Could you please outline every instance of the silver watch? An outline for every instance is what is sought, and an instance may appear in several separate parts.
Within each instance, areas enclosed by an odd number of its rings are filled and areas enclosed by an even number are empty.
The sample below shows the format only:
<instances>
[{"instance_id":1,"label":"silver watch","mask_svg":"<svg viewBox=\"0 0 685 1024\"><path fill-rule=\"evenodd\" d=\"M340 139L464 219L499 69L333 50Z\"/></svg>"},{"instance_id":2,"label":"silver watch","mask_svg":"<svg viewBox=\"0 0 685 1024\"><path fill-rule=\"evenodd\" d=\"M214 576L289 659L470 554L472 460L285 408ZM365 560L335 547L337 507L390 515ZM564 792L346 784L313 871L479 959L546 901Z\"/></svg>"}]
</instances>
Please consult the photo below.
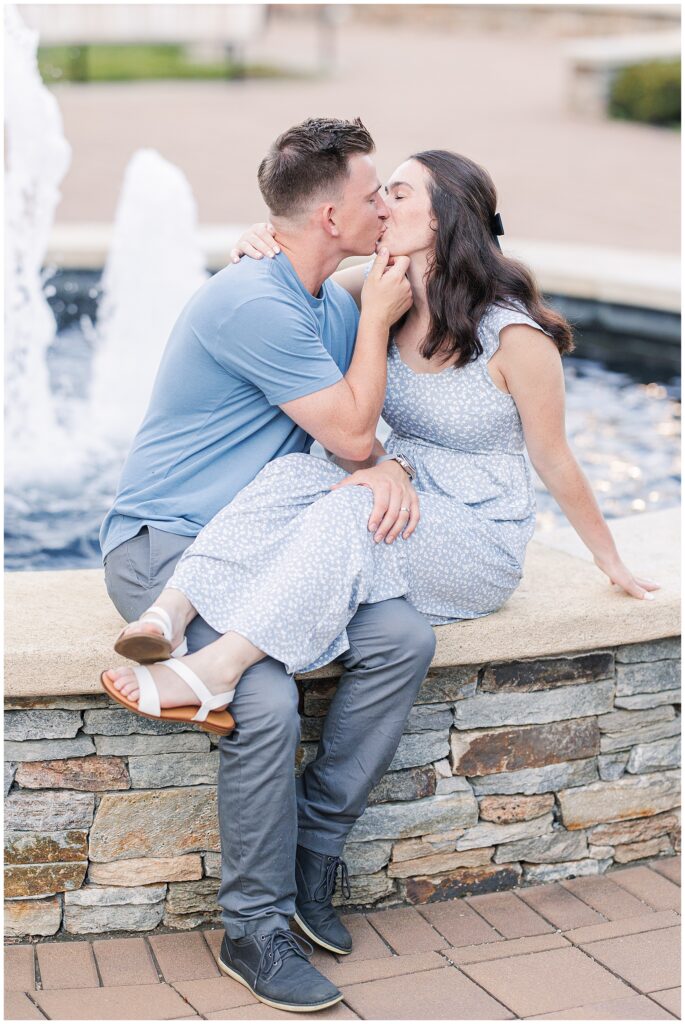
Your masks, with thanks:
<instances>
[{"instance_id":1,"label":"silver watch","mask_svg":"<svg viewBox=\"0 0 685 1024\"><path fill-rule=\"evenodd\" d=\"M412 482L416 476L416 469L406 456L399 452L396 452L391 454L386 454L378 458L375 465L378 465L382 462L392 460L396 461L407 474Z\"/></svg>"}]
</instances>

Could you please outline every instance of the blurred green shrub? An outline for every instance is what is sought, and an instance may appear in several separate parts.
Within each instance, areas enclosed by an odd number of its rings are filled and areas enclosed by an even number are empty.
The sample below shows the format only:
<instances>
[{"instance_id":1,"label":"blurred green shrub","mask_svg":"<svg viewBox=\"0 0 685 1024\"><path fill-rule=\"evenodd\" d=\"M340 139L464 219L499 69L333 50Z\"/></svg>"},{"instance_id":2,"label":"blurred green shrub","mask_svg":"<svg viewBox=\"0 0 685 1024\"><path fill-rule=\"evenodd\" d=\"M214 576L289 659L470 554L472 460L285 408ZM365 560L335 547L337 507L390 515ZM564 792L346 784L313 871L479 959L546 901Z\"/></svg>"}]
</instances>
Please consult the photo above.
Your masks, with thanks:
<instances>
[{"instance_id":1,"label":"blurred green shrub","mask_svg":"<svg viewBox=\"0 0 685 1024\"><path fill-rule=\"evenodd\" d=\"M654 61L628 67L620 71L614 80L610 91L609 108L610 116L654 125L674 127L680 125L681 117L681 67L679 59L670 61Z\"/></svg>"},{"instance_id":2,"label":"blurred green shrub","mask_svg":"<svg viewBox=\"0 0 685 1024\"><path fill-rule=\"evenodd\" d=\"M228 58L223 62L203 63L191 61L181 45L114 45L94 44L87 46L56 46L39 48L38 63L42 78L48 85L59 81L127 81L161 79L212 79L292 77L292 73L267 65L252 64L244 65L233 62Z\"/></svg>"}]
</instances>

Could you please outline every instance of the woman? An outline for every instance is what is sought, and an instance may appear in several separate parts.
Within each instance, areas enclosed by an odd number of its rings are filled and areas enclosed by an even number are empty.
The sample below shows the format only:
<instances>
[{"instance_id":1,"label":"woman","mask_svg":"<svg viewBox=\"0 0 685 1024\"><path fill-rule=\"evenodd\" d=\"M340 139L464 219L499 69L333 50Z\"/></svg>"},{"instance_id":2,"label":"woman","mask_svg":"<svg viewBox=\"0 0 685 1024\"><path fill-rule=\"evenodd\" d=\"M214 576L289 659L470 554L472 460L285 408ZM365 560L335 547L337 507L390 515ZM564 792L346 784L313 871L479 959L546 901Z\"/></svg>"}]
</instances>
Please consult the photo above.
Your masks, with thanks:
<instances>
[{"instance_id":1,"label":"woman","mask_svg":"<svg viewBox=\"0 0 685 1024\"><path fill-rule=\"evenodd\" d=\"M658 584L634 577L622 562L588 482L565 440L562 353L572 351L571 329L563 318L544 304L528 270L502 254L496 236L502 232L490 175L470 160L442 150L416 154L398 168L386 188L390 216L382 242L392 256L409 256L414 305L393 330L388 353L388 384L383 416L393 430L384 448L377 441L371 463L384 454L400 454L419 494L420 522L410 522L408 508L381 545L366 527L373 498L352 464L339 465L304 453L274 459L205 527L183 555L154 608L119 634L117 651L151 662L163 636L172 647L180 642L188 622L198 613L223 637L197 653L144 668L122 668L103 673L102 684L113 697L138 713L194 722L215 732L229 732L234 722L225 710L245 669L268 654L285 664L289 672L312 670L332 660L348 648L346 626L359 605L404 596L435 625L487 615L501 607L520 583L527 544L535 529L534 488L523 450L608 579L635 598L650 599ZM277 241L266 230L248 232L235 256L277 254ZM356 266L334 276L360 302L365 270Z\"/></svg>"}]
</instances>

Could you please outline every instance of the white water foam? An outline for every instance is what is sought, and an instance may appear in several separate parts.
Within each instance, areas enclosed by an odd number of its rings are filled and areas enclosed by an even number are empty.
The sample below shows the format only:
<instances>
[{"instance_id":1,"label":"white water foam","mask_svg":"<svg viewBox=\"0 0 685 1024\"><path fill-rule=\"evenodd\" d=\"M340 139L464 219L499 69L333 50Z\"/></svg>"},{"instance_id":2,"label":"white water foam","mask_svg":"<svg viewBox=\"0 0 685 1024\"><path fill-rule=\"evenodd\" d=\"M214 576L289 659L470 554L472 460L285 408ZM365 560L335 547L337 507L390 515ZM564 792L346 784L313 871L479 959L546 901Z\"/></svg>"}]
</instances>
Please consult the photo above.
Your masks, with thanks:
<instances>
[{"instance_id":1,"label":"white water foam","mask_svg":"<svg viewBox=\"0 0 685 1024\"><path fill-rule=\"evenodd\" d=\"M5 218L6 474L13 483L51 477L56 469L56 451L67 462L70 457L67 433L60 425L49 384L46 353L56 334L56 322L44 294L41 273L55 211L60 198L59 186L70 164L71 150L63 134L61 116L55 99L42 83L37 64L38 35L24 25L14 5L5 6L5 123L6 141Z\"/></svg>"},{"instance_id":2,"label":"white water foam","mask_svg":"<svg viewBox=\"0 0 685 1024\"><path fill-rule=\"evenodd\" d=\"M5 7L6 49L5 77L7 138L5 291L6 299L6 479L8 495L29 511L37 504L46 507L78 497L86 484L113 491L116 472L144 414L163 349L174 322L185 303L208 276L198 234L196 204L189 184L181 171L152 149L136 151L126 168L114 223L112 243L102 278L97 327L83 323L94 350L88 393L57 397L51 388L46 355L56 336L56 322L44 292L43 269L49 238L60 197L59 186L70 164L71 149L64 136L59 108L53 95L43 83L37 65L38 34L24 25L16 7Z\"/></svg>"},{"instance_id":3,"label":"white water foam","mask_svg":"<svg viewBox=\"0 0 685 1024\"><path fill-rule=\"evenodd\" d=\"M208 276L198 235L196 203L184 174L157 153L147 148L134 154L126 169L114 224L113 239L103 276L97 326L82 318L82 335L72 329L56 339L57 325L44 291L44 262L60 195L59 186L69 167L71 151L63 132L61 115L54 96L42 82L37 64L38 34L25 26L15 6L5 7L6 180L5 323L6 351L6 480L5 529L15 557L39 558L41 568L55 558L96 559L92 530L111 503L122 461L144 414L161 354L174 321L187 300ZM78 370L72 386L58 386L50 373L48 354L54 367L57 350L62 371L67 365Z\"/></svg>"}]
</instances>

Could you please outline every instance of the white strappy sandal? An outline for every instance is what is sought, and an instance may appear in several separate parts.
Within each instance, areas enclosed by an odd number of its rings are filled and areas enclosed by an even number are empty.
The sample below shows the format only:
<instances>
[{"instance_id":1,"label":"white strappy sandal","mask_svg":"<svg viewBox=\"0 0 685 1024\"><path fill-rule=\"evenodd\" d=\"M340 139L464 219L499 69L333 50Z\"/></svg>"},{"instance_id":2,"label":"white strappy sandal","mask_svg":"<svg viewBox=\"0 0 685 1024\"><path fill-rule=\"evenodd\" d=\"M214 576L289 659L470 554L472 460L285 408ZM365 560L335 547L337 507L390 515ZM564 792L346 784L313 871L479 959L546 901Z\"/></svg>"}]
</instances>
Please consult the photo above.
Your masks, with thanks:
<instances>
[{"instance_id":1,"label":"white strappy sandal","mask_svg":"<svg viewBox=\"0 0 685 1024\"><path fill-rule=\"evenodd\" d=\"M138 681L140 693L138 702L130 701L115 688L107 672L103 672L100 677L103 688L110 697L128 709L142 716L155 719L195 724L209 732L227 736L235 726L235 720L227 710L215 711L214 709L230 703L235 693L235 689L214 695L205 685L193 670L187 664L171 659L157 663L170 669L180 676L196 694L201 703L199 708L193 705L161 709L158 688L149 669L142 665L131 668Z\"/></svg>"},{"instance_id":2,"label":"white strappy sandal","mask_svg":"<svg viewBox=\"0 0 685 1024\"><path fill-rule=\"evenodd\" d=\"M124 633L130 627L124 626L120 632L114 644L115 652L126 658L142 663L160 662L171 657L177 658L187 654L187 642L185 637L177 648L171 651L172 623L169 615L163 608L153 605L142 614L138 621L143 621L147 619L161 626L163 635L148 633L140 630Z\"/></svg>"}]
</instances>

